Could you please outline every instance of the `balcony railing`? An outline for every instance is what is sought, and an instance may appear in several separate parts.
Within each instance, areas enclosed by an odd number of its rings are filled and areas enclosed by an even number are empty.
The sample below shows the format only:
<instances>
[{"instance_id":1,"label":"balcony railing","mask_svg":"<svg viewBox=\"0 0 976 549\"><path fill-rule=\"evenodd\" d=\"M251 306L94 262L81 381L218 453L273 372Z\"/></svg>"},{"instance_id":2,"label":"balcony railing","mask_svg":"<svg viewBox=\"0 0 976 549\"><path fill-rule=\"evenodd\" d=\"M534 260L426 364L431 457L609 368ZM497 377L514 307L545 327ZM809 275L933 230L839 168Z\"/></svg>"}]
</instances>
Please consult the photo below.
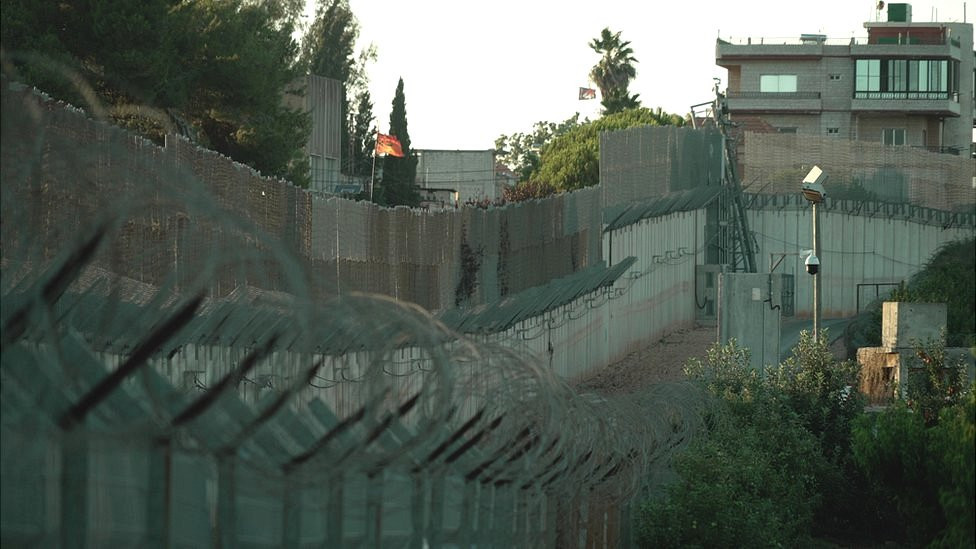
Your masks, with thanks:
<instances>
[{"instance_id":1,"label":"balcony railing","mask_svg":"<svg viewBox=\"0 0 976 549\"><path fill-rule=\"evenodd\" d=\"M819 92L764 92L742 91L729 91L727 97L731 99L744 99L801 100L820 99L821 95Z\"/></svg>"},{"instance_id":2,"label":"balcony railing","mask_svg":"<svg viewBox=\"0 0 976 549\"><path fill-rule=\"evenodd\" d=\"M894 92L888 91L854 91L854 99L883 100L950 100L954 102L958 102L959 98L958 92L934 91L925 92L917 91L898 91Z\"/></svg>"},{"instance_id":3,"label":"balcony railing","mask_svg":"<svg viewBox=\"0 0 976 549\"><path fill-rule=\"evenodd\" d=\"M899 37L879 37L875 38L861 37L833 38L816 35L805 35L798 37L740 37L718 38L719 45L821 45L854 46L877 45L950 45L956 47L961 47L961 42L959 38L955 37L944 38L923 36L919 37L908 35L902 37L899 42Z\"/></svg>"}]
</instances>

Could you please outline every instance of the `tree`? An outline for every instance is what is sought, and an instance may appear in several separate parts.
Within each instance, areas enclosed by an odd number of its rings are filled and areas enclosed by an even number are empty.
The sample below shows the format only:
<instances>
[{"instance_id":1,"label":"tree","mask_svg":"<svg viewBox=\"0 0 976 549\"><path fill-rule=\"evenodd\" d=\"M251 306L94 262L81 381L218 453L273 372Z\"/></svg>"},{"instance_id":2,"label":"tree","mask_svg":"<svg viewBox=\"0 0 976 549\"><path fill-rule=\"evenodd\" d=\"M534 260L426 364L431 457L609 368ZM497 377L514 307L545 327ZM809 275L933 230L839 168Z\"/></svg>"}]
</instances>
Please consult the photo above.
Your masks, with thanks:
<instances>
[{"instance_id":1,"label":"tree","mask_svg":"<svg viewBox=\"0 0 976 549\"><path fill-rule=\"evenodd\" d=\"M283 107L283 97L301 73L296 63L297 45L291 37L303 4L298 0L255 2L240 0L181 2L174 0L149 0L137 4L120 0L67 0L57 3L10 0L2 9L2 41L24 79L54 96L107 115L114 122L160 143L173 126L195 141L253 167L267 175L286 177L299 184L308 179L302 150L308 135L308 119L304 113Z\"/></svg>"},{"instance_id":2,"label":"tree","mask_svg":"<svg viewBox=\"0 0 976 549\"><path fill-rule=\"evenodd\" d=\"M563 134L555 138L542 149L540 164L532 173L528 183L539 185L546 184L562 192L574 190L599 183L599 132L624 129L639 126L682 125L686 122L679 116L666 113L660 109L654 110L639 108L615 113L571 128Z\"/></svg>"},{"instance_id":3,"label":"tree","mask_svg":"<svg viewBox=\"0 0 976 549\"><path fill-rule=\"evenodd\" d=\"M235 0L223 2L202 2L194 4L188 40L196 39L194 54L189 60L191 72L196 75L193 95L187 105L187 116L200 129L201 143L249 165L265 174L286 177L299 184L307 184L307 167L303 150L310 127L307 115L299 109L285 107L283 101L286 92L296 92L293 86L302 73L297 63L298 45L291 37L294 27L294 15L276 2L257 3Z\"/></svg>"},{"instance_id":4,"label":"tree","mask_svg":"<svg viewBox=\"0 0 976 549\"><path fill-rule=\"evenodd\" d=\"M388 156L384 158L382 182L384 189L386 203L391 206L404 205L414 207L419 206L420 196L415 186L417 162L417 158L412 150L408 131L403 79L400 77L394 96L390 118L390 134L399 140L404 154L403 158Z\"/></svg>"},{"instance_id":5,"label":"tree","mask_svg":"<svg viewBox=\"0 0 976 549\"><path fill-rule=\"evenodd\" d=\"M348 4L348 0L321 0L316 11L316 16L304 38L302 45L301 61L305 68L312 74L338 80L345 83L349 80L355 60L354 47L359 34L358 23Z\"/></svg>"},{"instance_id":6,"label":"tree","mask_svg":"<svg viewBox=\"0 0 976 549\"><path fill-rule=\"evenodd\" d=\"M630 81L637 76L634 64L638 62L634 56L629 41L620 41L621 32L613 33L607 27L601 31L600 37L591 41L589 46L601 56L600 60L591 70L590 77L600 89L602 98L601 102L605 115L639 107L638 94L630 95L628 89Z\"/></svg>"},{"instance_id":7,"label":"tree","mask_svg":"<svg viewBox=\"0 0 976 549\"><path fill-rule=\"evenodd\" d=\"M369 176L372 169L372 163L375 147L376 133L375 118L373 114L373 106L370 94L367 89L359 93L355 111L351 142L350 175Z\"/></svg>"},{"instance_id":8,"label":"tree","mask_svg":"<svg viewBox=\"0 0 976 549\"><path fill-rule=\"evenodd\" d=\"M509 136L503 135L495 139L495 149L496 159L510 168L518 174L520 182L528 181L540 164L540 150L554 138L562 135L580 124L578 112L573 116L559 123L539 121L535 123L531 132L527 133L515 133Z\"/></svg>"}]
</instances>

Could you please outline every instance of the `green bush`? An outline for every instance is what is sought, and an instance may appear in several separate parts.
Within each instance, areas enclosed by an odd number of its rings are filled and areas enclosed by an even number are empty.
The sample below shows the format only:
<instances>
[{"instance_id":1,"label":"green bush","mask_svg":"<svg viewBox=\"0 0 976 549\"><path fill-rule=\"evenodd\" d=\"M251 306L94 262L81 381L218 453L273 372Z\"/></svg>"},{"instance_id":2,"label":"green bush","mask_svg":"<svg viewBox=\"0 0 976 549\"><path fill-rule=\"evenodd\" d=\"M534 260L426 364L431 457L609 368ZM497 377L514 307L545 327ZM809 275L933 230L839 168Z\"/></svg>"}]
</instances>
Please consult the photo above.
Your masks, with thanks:
<instances>
[{"instance_id":1,"label":"green bush","mask_svg":"<svg viewBox=\"0 0 976 549\"><path fill-rule=\"evenodd\" d=\"M879 414L863 416L855 422L852 447L854 460L871 483L871 488L895 509L896 513L886 518L888 534L912 545L929 545L939 547L976 547L975 520L976 510L976 398L973 385L963 386L965 365L947 363L943 345L916 345L914 366L905 387L906 398Z\"/></svg>"},{"instance_id":2,"label":"green bush","mask_svg":"<svg viewBox=\"0 0 976 549\"><path fill-rule=\"evenodd\" d=\"M932 453L940 457L943 482L939 489L939 499L946 521L946 527L935 540L935 545L946 547L976 547L976 389L971 385L964 403L942 410L938 427L931 434Z\"/></svg>"},{"instance_id":3,"label":"green bush","mask_svg":"<svg viewBox=\"0 0 976 549\"><path fill-rule=\"evenodd\" d=\"M919 545L931 539L944 525L938 507L937 490L929 485L932 476L934 461L930 459L927 449L925 424L920 415L916 414L906 407L903 402L899 402L882 413L862 416L855 424L853 439L853 453L855 461L871 482L873 490L880 495L881 503L897 512L882 519L887 522L889 539Z\"/></svg>"},{"instance_id":4,"label":"green bush","mask_svg":"<svg viewBox=\"0 0 976 549\"><path fill-rule=\"evenodd\" d=\"M818 545L818 540L831 539L861 545L895 542L913 546L974 547L974 483L976 479L976 404L972 387L963 391L958 365L946 365L943 345L920 345L915 349L921 366L913 371L904 390L908 398L880 414L864 414L855 363L834 361L826 345L803 333L790 359L760 375L749 366L749 351L731 344L710 348L704 361L692 360L686 367L687 375L703 384L712 399L705 409L706 433L674 458L678 478L665 492L638 505L635 530L637 543L649 547L776 546Z\"/></svg>"},{"instance_id":5,"label":"green bush","mask_svg":"<svg viewBox=\"0 0 976 549\"><path fill-rule=\"evenodd\" d=\"M640 506L636 529L638 544L649 547L792 546L809 541L814 517L821 501L820 482L832 468L821 452L817 437L805 427L806 419L793 409L789 395L750 368L748 352L732 344L708 350L705 361L691 361L686 370L689 376L702 382L717 402L707 414L708 433L675 459L675 468L680 480L671 486L664 498L646 501ZM785 371L780 381L787 384Z\"/></svg>"},{"instance_id":6,"label":"green bush","mask_svg":"<svg viewBox=\"0 0 976 549\"><path fill-rule=\"evenodd\" d=\"M913 346L914 355L909 361L909 372L903 391L909 407L920 414L928 427L938 423L941 411L946 408L963 402L967 381L966 363L961 357L953 363L949 361L943 343L935 341L918 342L914 341Z\"/></svg>"},{"instance_id":7,"label":"green bush","mask_svg":"<svg viewBox=\"0 0 976 549\"><path fill-rule=\"evenodd\" d=\"M789 405L800 417L805 427L818 439L825 456L834 463L841 463L849 456L851 421L862 413L865 402L863 395L858 391L859 364L852 361L837 362L825 343L829 338L826 332L818 343L808 331L802 331L790 357L777 367L770 368L767 372L767 384L786 398Z\"/></svg>"},{"instance_id":8,"label":"green bush","mask_svg":"<svg viewBox=\"0 0 976 549\"><path fill-rule=\"evenodd\" d=\"M669 488L668 498L645 502L640 508L641 518L637 531L638 543L646 547L707 547L792 546L808 539L814 511L819 499L815 481L821 464L810 456L818 456L815 440L800 426L796 416L770 400L740 407L738 412L731 412L703 439L677 458L676 468L681 480Z\"/></svg>"}]
</instances>

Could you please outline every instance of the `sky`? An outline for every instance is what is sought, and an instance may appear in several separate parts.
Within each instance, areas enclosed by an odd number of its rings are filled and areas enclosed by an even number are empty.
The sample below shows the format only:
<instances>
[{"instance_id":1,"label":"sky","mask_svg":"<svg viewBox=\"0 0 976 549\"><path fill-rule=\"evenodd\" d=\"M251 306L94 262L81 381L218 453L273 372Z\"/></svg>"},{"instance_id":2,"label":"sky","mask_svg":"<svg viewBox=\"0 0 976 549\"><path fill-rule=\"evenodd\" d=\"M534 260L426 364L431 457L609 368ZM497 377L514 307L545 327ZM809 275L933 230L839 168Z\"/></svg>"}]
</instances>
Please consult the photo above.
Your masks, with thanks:
<instances>
[{"instance_id":1,"label":"sky","mask_svg":"<svg viewBox=\"0 0 976 549\"><path fill-rule=\"evenodd\" d=\"M824 34L835 40L868 35L862 23L876 20L876 0L724 0L641 0L348 0L361 28L357 50L373 43L379 58L367 67L378 130L388 131L390 110L398 79L403 77L409 135L414 149L471 150L492 149L498 136L530 131L537 121L561 122L577 113L591 119L599 117L599 100L578 101L578 87L596 87L587 76L600 57L587 45L606 27L632 43L638 73L629 90L640 95L641 105L683 115L689 113L690 106L713 99L713 78L720 78L723 91L727 72L715 64L715 39L795 39L805 33ZM963 21L966 7L962 0L926 0L911 2L913 21ZM976 13L965 13L966 20L972 23Z\"/></svg>"}]
</instances>

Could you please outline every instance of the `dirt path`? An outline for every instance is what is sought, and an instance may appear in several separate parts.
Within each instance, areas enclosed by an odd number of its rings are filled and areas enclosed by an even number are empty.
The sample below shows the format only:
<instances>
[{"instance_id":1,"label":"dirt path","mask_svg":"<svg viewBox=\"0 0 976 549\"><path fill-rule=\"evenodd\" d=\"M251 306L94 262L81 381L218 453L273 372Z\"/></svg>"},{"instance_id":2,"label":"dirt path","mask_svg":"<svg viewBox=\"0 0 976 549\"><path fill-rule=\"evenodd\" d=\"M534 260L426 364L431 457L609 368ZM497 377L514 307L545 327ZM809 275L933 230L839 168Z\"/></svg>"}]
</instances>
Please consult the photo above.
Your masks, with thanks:
<instances>
[{"instance_id":1,"label":"dirt path","mask_svg":"<svg viewBox=\"0 0 976 549\"><path fill-rule=\"evenodd\" d=\"M632 353L625 358L577 381L574 386L578 392L589 392L605 395L621 394L634 392L654 383L684 379L683 366L688 359L694 357L703 358L706 350L713 345L716 339L716 327L699 327L675 332Z\"/></svg>"}]
</instances>

